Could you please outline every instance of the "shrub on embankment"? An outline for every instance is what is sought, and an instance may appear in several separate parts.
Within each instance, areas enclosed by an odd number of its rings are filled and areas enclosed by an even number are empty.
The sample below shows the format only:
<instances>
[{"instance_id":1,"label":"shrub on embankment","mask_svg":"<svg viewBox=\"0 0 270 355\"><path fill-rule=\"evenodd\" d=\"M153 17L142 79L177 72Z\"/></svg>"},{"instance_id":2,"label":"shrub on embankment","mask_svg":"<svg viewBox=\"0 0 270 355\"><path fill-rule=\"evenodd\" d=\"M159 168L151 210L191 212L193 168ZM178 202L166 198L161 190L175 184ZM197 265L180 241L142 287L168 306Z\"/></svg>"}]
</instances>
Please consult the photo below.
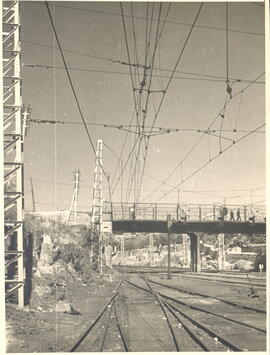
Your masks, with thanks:
<instances>
[{"instance_id":1,"label":"shrub on embankment","mask_svg":"<svg viewBox=\"0 0 270 355\"><path fill-rule=\"evenodd\" d=\"M97 233L86 226L76 227L76 230L58 220L51 220L45 219L39 216L26 215L24 227L25 231L25 253L26 285L25 289L26 297L26 302L37 308L47 308L57 301L65 299L67 289L75 280L87 284L91 287L98 282L95 270L97 269L96 256L98 237Z\"/></svg>"}]
</instances>

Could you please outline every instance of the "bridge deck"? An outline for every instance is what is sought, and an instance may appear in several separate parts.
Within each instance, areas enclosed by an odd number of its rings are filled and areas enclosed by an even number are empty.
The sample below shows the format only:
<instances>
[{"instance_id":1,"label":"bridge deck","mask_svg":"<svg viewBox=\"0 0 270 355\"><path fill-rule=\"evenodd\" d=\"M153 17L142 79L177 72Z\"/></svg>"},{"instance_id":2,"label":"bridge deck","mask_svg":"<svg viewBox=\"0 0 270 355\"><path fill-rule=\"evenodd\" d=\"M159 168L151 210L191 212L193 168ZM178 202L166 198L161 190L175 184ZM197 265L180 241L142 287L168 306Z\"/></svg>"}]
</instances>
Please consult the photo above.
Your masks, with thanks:
<instances>
[{"instance_id":1,"label":"bridge deck","mask_svg":"<svg viewBox=\"0 0 270 355\"><path fill-rule=\"evenodd\" d=\"M252 223L248 222L214 221L189 221L184 223L179 221L173 223L171 228L171 232L176 234L185 233L199 232L209 234L229 233L234 234L240 233L243 234L266 234L266 222L260 222ZM126 220L128 219L116 220L114 219L112 222L112 229L113 233L168 233L167 221L161 220Z\"/></svg>"}]
</instances>

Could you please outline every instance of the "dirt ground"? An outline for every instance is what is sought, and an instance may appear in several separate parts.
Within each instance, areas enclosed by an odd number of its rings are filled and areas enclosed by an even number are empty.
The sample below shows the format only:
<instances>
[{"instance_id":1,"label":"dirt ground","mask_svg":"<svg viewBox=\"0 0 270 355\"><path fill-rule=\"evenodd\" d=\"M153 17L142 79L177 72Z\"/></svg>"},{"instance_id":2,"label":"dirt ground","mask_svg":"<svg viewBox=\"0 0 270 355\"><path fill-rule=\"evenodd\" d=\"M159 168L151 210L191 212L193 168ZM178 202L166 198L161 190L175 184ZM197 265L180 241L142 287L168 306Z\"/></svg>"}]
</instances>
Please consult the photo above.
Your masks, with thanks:
<instances>
[{"instance_id":1,"label":"dirt ground","mask_svg":"<svg viewBox=\"0 0 270 355\"><path fill-rule=\"evenodd\" d=\"M147 287L137 274L130 275L114 272L106 281L95 290L91 290L87 287L75 282L70 289L68 297L75 309L81 312L81 315L73 315L51 312L34 312L27 308L23 311L10 305L7 306L7 352L15 353L28 352L68 352L83 332L97 316L106 303L112 296L120 280L124 277L137 284ZM176 351L168 326L166 318L156 299L151 295L137 289L125 283L121 290L118 302L119 318L126 338L129 351ZM265 309L266 303L266 294L264 288L258 288L257 293L258 297L252 299L249 295L249 288L245 286L212 282L201 280L186 279L180 275L174 275L172 280L167 280L166 276L156 276L148 276L153 280L174 286L194 290L249 306ZM200 322L205 324L222 336L238 346L245 351L266 351L266 334L239 325L192 310L184 306L180 306L182 310L186 312ZM229 306L213 299L203 298L169 289L153 284L155 290L195 306L265 329L266 325L265 314L260 314ZM106 316L97 325L90 337L85 339L77 351L83 352L98 351L100 346L101 336L104 332ZM107 339L104 345L104 351L125 351L115 321L114 315L112 315L112 324L109 329ZM183 329L183 325L170 316L175 331L179 339L180 351L201 351L197 344L191 341ZM185 321L185 322L206 345L213 351L226 351L223 345L216 339L207 336L200 330Z\"/></svg>"},{"instance_id":2,"label":"dirt ground","mask_svg":"<svg viewBox=\"0 0 270 355\"><path fill-rule=\"evenodd\" d=\"M113 275L104 282L104 285L99 285L97 289L92 290L80 282L75 282L70 286L67 298L75 309L79 311L82 315L72 315L63 313L34 311L27 307L22 311L13 305L8 304L6 310L6 328L7 352L11 353L32 352L68 352L84 330L92 320L94 320L104 305L111 297L113 291L118 284L119 275Z\"/></svg>"}]
</instances>

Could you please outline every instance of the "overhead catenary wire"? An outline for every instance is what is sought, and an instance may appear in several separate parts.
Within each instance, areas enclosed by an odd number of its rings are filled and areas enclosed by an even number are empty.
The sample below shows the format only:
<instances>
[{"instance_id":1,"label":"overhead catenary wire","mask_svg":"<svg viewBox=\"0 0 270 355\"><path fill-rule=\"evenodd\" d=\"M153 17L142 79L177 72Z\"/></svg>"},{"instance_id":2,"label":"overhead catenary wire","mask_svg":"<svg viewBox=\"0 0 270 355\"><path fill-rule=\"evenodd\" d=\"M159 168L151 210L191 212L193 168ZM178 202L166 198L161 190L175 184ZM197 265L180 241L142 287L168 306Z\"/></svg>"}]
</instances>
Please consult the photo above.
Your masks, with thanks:
<instances>
[{"instance_id":1,"label":"overhead catenary wire","mask_svg":"<svg viewBox=\"0 0 270 355\"><path fill-rule=\"evenodd\" d=\"M147 39L145 58L146 64L144 68L143 78L140 84L139 94L140 100L139 102L140 106L140 113L143 112L143 116L140 123L140 127L136 127L136 132L140 137L138 147L136 152L136 156L134 166L135 170L139 162L139 157L141 153L142 142L144 137L145 137L144 130L145 121L147 113L148 101L150 92L152 75L153 75L153 69L156 51L161 36L168 16L171 5L171 2L167 9L166 14L162 22L163 22L162 27L159 33L159 25L160 21L158 21L156 29L155 42L152 57L148 66L147 62L147 58L150 51L150 41L152 29L152 20L150 26L149 37L145 39ZM131 166L129 184L131 189L133 183L134 191L134 198L136 198L136 186L138 178L137 174L132 174L132 168ZM148 74L148 69L150 72L150 77L148 81L148 87L146 91L147 93L144 106L143 110L141 106L142 93L144 93L144 88ZM160 20L161 14L162 4L160 3L159 9L159 13L158 17ZM152 13L151 17L153 17L154 6L154 2L152 5ZM129 198L127 193L127 199Z\"/></svg>"},{"instance_id":2,"label":"overhead catenary wire","mask_svg":"<svg viewBox=\"0 0 270 355\"><path fill-rule=\"evenodd\" d=\"M261 7L265 7L264 4L264 2L250 2L253 4Z\"/></svg>"},{"instance_id":3,"label":"overhead catenary wire","mask_svg":"<svg viewBox=\"0 0 270 355\"><path fill-rule=\"evenodd\" d=\"M226 9L226 80L228 86L229 80L229 40L228 23L228 2L225 3Z\"/></svg>"},{"instance_id":4,"label":"overhead catenary wire","mask_svg":"<svg viewBox=\"0 0 270 355\"><path fill-rule=\"evenodd\" d=\"M203 169L208 165L219 157L223 154L233 146L249 136L261 128L265 126L265 123L263 123L252 131L243 136L228 146L221 152L217 154L210 160L209 160L185 178L179 184L175 185L173 189L170 190L154 202L158 202L173 191L181 186L181 185L192 177Z\"/></svg>"},{"instance_id":5,"label":"overhead catenary wire","mask_svg":"<svg viewBox=\"0 0 270 355\"><path fill-rule=\"evenodd\" d=\"M154 119L151 126L150 131L151 134L151 132L155 124L161 108L165 97L172 80L174 73L177 68L182 57L189 40L195 25L202 9L204 3L202 2L200 5L191 27L186 38L179 55L173 68L173 70L165 88L163 95L161 99L156 113L155 114ZM146 152L144 157L143 164L143 172L144 173L147 155L148 152L149 140L150 135L149 136L147 142ZM141 188L143 178L143 174L142 175L142 176L139 189Z\"/></svg>"},{"instance_id":6,"label":"overhead catenary wire","mask_svg":"<svg viewBox=\"0 0 270 355\"><path fill-rule=\"evenodd\" d=\"M140 86L139 93L139 94L137 98L137 107L139 115L141 118L142 102L142 92L143 94L142 88L144 84L142 84L146 81L147 71L147 55L145 55L145 64L143 72L143 76L142 81L139 77L138 86L139 88ZM136 132L139 136L139 140L135 143L139 142L136 155L139 154L140 150L141 142L141 124L138 118L136 128ZM135 166L134 174L132 174L133 158L133 154L132 156L130 169L128 186L130 185L131 177L132 176L133 178L135 173L136 174L136 164ZM151 22L149 35L148 44L148 49L146 50L149 50L152 27L152 20ZM132 16L133 32L134 34L134 28L135 28L133 12L132 11ZM154 6L155 5L153 2L152 7L152 16L153 18ZM134 87L133 92L134 97L135 95L135 91L136 89ZM135 188L136 190L135 182L134 184L134 195L135 193ZM137 165L137 157L136 159L136 163ZM121 175L121 180L122 178L122 173ZM135 43L135 39L134 37L134 41ZM136 178L135 181L136 183ZM131 190L131 185L130 188Z\"/></svg>"},{"instance_id":7,"label":"overhead catenary wire","mask_svg":"<svg viewBox=\"0 0 270 355\"><path fill-rule=\"evenodd\" d=\"M235 192L245 192L240 195L231 196L230 198L232 198L242 196L248 192L252 191L252 192L260 190L265 190L265 186L260 186L260 187L240 189L231 189L211 190L213 189L207 190L181 190L181 192L188 193L204 194L213 193ZM38 183L39 183L68 186L74 185L74 182L70 181L71 182L64 182L49 180L37 179L33 179L33 182ZM118 156L116 152L111 149L113 148L109 147L105 142L104 145L109 150L115 155ZM92 186L84 183L80 184L80 188L89 188ZM156 177L152 176L153 175L145 174L152 179L158 181L162 181ZM146 189L142 191L153 191L153 189ZM30 192L31 192L31 189L27 187L24 188ZM173 185L167 184L167 186L173 187ZM25 179L30 181L30 178ZM213 196L215 197L214 195L210 195L208 196ZM220 197L221 195L217 196L216 197Z\"/></svg>"},{"instance_id":8,"label":"overhead catenary wire","mask_svg":"<svg viewBox=\"0 0 270 355\"><path fill-rule=\"evenodd\" d=\"M221 131L218 129L207 130L202 128L195 128L165 127L155 126L156 130L160 131L164 130L168 133L173 132L187 132L204 133L209 134ZM48 124L79 125L79 126L84 124L83 123L74 121L55 120L41 119L29 119L29 123L30 122L38 124ZM94 122L87 122L86 124L89 126L99 126L105 128L121 129L128 128L133 129L131 128L136 128L137 126L131 124L127 125L123 124L102 123ZM225 132L244 133L250 132L250 130L238 129L222 129L221 132ZM255 133L265 133L265 131L258 131ZM151 127L146 125L145 128L147 129Z\"/></svg>"},{"instance_id":9,"label":"overhead catenary wire","mask_svg":"<svg viewBox=\"0 0 270 355\"><path fill-rule=\"evenodd\" d=\"M236 130L237 126L239 121L241 108L242 104L243 97L243 93L241 91L241 96L240 96L238 109L237 116L235 121L234 130Z\"/></svg>"},{"instance_id":10,"label":"overhead catenary wire","mask_svg":"<svg viewBox=\"0 0 270 355\"><path fill-rule=\"evenodd\" d=\"M168 10L160 32L159 34L159 28L162 9L162 3L160 3L159 10L158 18L159 20L157 24L156 31L155 40L152 57L149 65L150 67L150 72L148 82L147 93L143 110L143 115L141 125L141 129L139 129L139 142L134 165L135 170L139 162L139 158L141 150L142 141L144 137L144 127L148 109L149 98L151 85L152 81L153 69L158 43L161 37L162 32L168 15ZM139 179L139 177L135 175L137 174L132 174L131 176L130 187L130 191L127 195L127 202L128 202L130 195L133 182L134 180L134 202L136 199L136 191L137 179ZM147 74L145 73L141 87L142 89L142 85L145 85ZM141 91L140 94L141 96Z\"/></svg>"},{"instance_id":11,"label":"overhead catenary wire","mask_svg":"<svg viewBox=\"0 0 270 355\"><path fill-rule=\"evenodd\" d=\"M84 125L87 136L91 147L93 152L96 157L96 150L89 131L86 122L79 102L78 97L73 84L69 71L60 42L54 23L50 10L47 0L45 3L49 17L54 34L55 38L57 42L62 59L68 79L71 88L76 104L79 114ZM108 184L109 192L110 190L110 183L109 178L102 165L101 166L103 173L107 180ZM110 194L110 202L111 200L111 192Z\"/></svg>"},{"instance_id":12,"label":"overhead catenary wire","mask_svg":"<svg viewBox=\"0 0 270 355\"><path fill-rule=\"evenodd\" d=\"M134 67L135 69L134 70L136 70L136 68L138 69L138 61L136 61L136 67ZM208 134L209 135L209 139L210 139L210 137L212 134L210 134L210 132L209 133L205 132L205 134ZM122 129L122 128L120 128L120 125L119 128L118 127L114 127L119 129ZM131 62L129 66L131 66L132 67L132 63ZM219 130L220 133L221 131L225 131L225 130ZM144 133L148 133L148 132L144 132ZM144 126L144 129L146 126ZM258 131L256 131L256 134ZM227 137L226 139L228 139ZM233 132L236 133L236 132ZM214 137L214 134L213 134ZM238 132L240 132L238 131ZM127 133L128 134L128 132ZM148 4L147 4L148 5ZM139 70L138 70L139 71ZM241 91L242 92L242 91ZM242 96L241 96L242 97ZM82 123L83 124L83 123ZM151 126L150 126L151 127ZM228 130L227 130L228 131Z\"/></svg>"},{"instance_id":13,"label":"overhead catenary wire","mask_svg":"<svg viewBox=\"0 0 270 355\"><path fill-rule=\"evenodd\" d=\"M131 65L132 67L136 67L136 64L134 63L129 64L129 63L119 59L115 59L78 51L67 49L63 49L61 51L74 54L93 58L98 59L109 62L115 64L120 64L126 66ZM181 74L188 74L207 78L226 79L226 77L221 75L206 74L195 72L185 71L181 71L177 70L174 72ZM86 71L110 73L129 75L130 74L125 72L109 71L104 71L96 69L86 68L70 68L69 66L69 70L73 70ZM54 46L38 42L26 40L22 39L21 42L24 43L41 47L48 48L56 50L59 50L59 48ZM64 69L64 67L58 67L60 66L55 67L50 65L43 65L36 63L37 64L26 63L22 63L23 66L28 67L37 67L50 69L53 68L60 69ZM234 81L239 82L245 83L251 81L247 79L234 78L232 77L228 79L232 82ZM155 67L153 68L160 71L170 72L173 70L166 68L153 66ZM259 84L264 84L264 82L257 82ZM140 68L144 66L139 64ZM186 79L192 79L191 77ZM222 82L224 80L219 80Z\"/></svg>"},{"instance_id":14,"label":"overhead catenary wire","mask_svg":"<svg viewBox=\"0 0 270 355\"><path fill-rule=\"evenodd\" d=\"M138 55L137 42L135 26L134 20L133 7L132 3L131 1L130 5L132 17L132 21L133 35L134 40L135 54L136 61L135 74L138 69L138 79L140 83L140 77L139 64Z\"/></svg>"},{"instance_id":15,"label":"overhead catenary wire","mask_svg":"<svg viewBox=\"0 0 270 355\"><path fill-rule=\"evenodd\" d=\"M87 9L85 8L72 7L63 5L59 5L55 4L54 6L60 8L65 8L69 10L87 12L105 15L121 17L121 14L117 13L98 10ZM233 29L229 29L230 32L235 33L248 34L246 35L264 36L264 33L263 33L248 31ZM226 31L226 29L224 28L214 26L200 25L196 25L196 27L204 29L207 29L219 31ZM177 21L173 21L171 20L167 22L170 24L183 26L190 27L193 25L188 23ZM137 16L134 18L145 21L147 19L141 16ZM41 5L41 3L30 2L32 3L30 4ZM128 19L132 17L129 15L125 15ZM153 21L157 21L157 19L153 17Z\"/></svg>"},{"instance_id":16,"label":"overhead catenary wire","mask_svg":"<svg viewBox=\"0 0 270 355\"><path fill-rule=\"evenodd\" d=\"M198 145L201 141L205 134L213 125L220 116L228 104L232 102L232 98L233 99L239 94L237 93L235 94L234 94L230 100L227 100L227 95L226 97L224 105L215 117L211 122L208 127L204 130L200 136L185 155L184 157L168 175L163 181L164 182L165 182L172 176L179 166L183 164L184 161L188 158ZM251 85L253 85L260 77L264 75L264 72L263 72L255 78L252 82L243 88L240 92L242 93L249 89ZM154 189L154 192L148 195L143 199L143 201L152 196L152 195L155 191ZM158 190L160 186L156 187L156 191ZM253 131L249 131L251 132L246 132L249 133L253 133Z\"/></svg>"},{"instance_id":17,"label":"overhead catenary wire","mask_svg":"<svg viewBox=\"0 0 270 355\"><path fill-rule=\"evenodd\" d=\"M136 102L134 81L131 68L131 64L129 47L128 43L127 34L126 28L125 19L124 15L122 2L120 2L120 7L121 11L122 19L124 34L125 41L127 53L128 60L129 66L129 70L131 82L132 88L132 92L134 104L136 116L137 125L138 123L138 111Z\"/></svg>"},{"instance_id":18,"label":"overhead catenary wire","mask_svg":"<svg viewBox=\"0 0 270 355\"><path fill-rule=\"evenodd\" d=\"M193 75L198 77L187 77L174 76L172 80L185 80L196 81L217 82L224 83L223 76L218 76L198 73L182 71L174 71L177 73L188 74ZM119 71L105 70L86 68L72 67L68 67L69 71L89 72L96 73L111 74L123 76L130 75L130 73L126 72ZM35 69L33 68L54 69L65 70L65 68L60 66L50 65L46 65L35 63L22 63L22 67L30 68ZM240 83L252 83L252 81L247 79L230 78L230 82ZM164 75L159 75L153 74L153 77L166 79L171 77ZM163 68L154 67L155 71L156 70L171 72L171 70ZM265 84L265 82L261 81L256 81L256 84Z\"/></svg>"}]
</instances>

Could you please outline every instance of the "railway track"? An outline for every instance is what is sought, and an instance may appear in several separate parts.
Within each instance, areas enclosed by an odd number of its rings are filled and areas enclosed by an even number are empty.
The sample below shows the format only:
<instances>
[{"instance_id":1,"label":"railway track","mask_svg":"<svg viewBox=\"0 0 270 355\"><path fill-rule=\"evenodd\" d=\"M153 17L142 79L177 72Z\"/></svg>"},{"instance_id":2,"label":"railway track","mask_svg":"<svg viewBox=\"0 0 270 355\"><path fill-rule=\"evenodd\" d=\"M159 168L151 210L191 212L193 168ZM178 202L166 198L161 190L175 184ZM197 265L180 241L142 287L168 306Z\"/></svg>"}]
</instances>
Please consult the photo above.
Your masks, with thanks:
<instances>
[{"instance_id":1,"label":"railway track","mask_svg":"<svg viewBox=\"0 0 270 355\"><path fill-rule=\"evenodd\" d=\"M206 294L196 291L169 285L152 280L148 280L153 283L166 288L189 294L195 296L200 296L206 298L214 299L232 306L241 309L245 309L251 311L253 311L259 313L266 314L266 311L262 309L257 308L248 306L243 304L241 304L231 301L218 297L213 296L208 294Z\"/></svg>"},{"instance_id":2,"label":"railway track","mask_svg":"<svg viewBox=\"0 0 270 355\"><path fill-rule=\"evenodd\" d=\"M158 317L164 316L158 319L166 320L167 326L165 330L164 320L155 330L161 331L160 337L164 337L164 332L167 333L168 351L241 351L250 350L241 342L235 342L235 339L231 339L229 329L233 326L238 332L243 331L243 335L249 332L254 336L266 337L266 330L259 327L216 312L212 309L205 309L191 304L187 301L177 298L169 293L176 292L183 292L178 289L169 287L143 276L131 277L131 279L125 275L119 284L113 295L105 305L94 321L92 321L69 351L81 351L81 347L84 342L83 351L96 351L101 352L106 350L106 343L108 346L112 337L116 335L115 329L117 329L117 340L121 340L121 351L137 351L136 344L132 346L131 338L133 332L132 325L137 328L140 324L135 324L131 323L130 329L123 327L123 313L121 317L119 310L124 306L124 300L130 312L134 314L139 311L134 308L134 301L141 299L137 292L134 298L134 290L140 290L145 296L146 303L140 303L143 310L149 307L149 301L157 316ZM257 312L259 317L261 312L254 308L241 306L230 302L230 306L237 307L242 316L244 312ZM95 327L99 326L99 334L95 337L92 336ZM200 293L192 294L194 296L204 297ZM161 292L160 288L166 289L167 293ZM209 316L213 320L209 323ZM227 334L223 331L227 328ZM140 343L140 338L136 340Z\"/></svg>"},{"instance_id":3,"label":"railway track","mask_svg":"<svg viewBox=\"0 0 270 355\"><path fill-rule=\"evenodd\" d=\"M217 278L214 279L213 276L208 277L210 276L203 277L187 275L181 275L181 277L189 279L196 279L205 281L209 282L208 281L220 283L224 283L241 285L245 286L250 287L250 282L246 282L237 280L232 280ZM266 284L264 283L254 283L253 281L252 285L258 287L266 288ZM228 278L227 275L226 277Z\"/></svg>"},{"instance_id":4,"label":"railway track","mask_svg":"<svg viewBox=\"0 0 270 355\"><path fill-rule=\"evenodd\" d=\"M239 285L249 287L251 286L250 279L252 282L252 286L260 287L266 289L266 282L262 280L258 279L259 278L255 276L248 276L248 280L246 274L239 275L223 274L219 275L211 273L202 276L192 275L188 275L188 271L178 270L177 271L173 269L170 274L175 274L179 277L189 279L194 279L219 283L225 283L233 285ZM159 275L167 273L165 268L160 269L156 270L152 268L143 268L137 267L139 268L127 267L115 267L116 270L120 271L120 272L124 270L125 273L144 274L153 274L151 275L159 274Z\"/></svg>"},{"instance_id":5,"label":"railway track","mask_svg":"<svg viewBox=\"0 0 270 355\"><path fill-rule=\"evenodd\" d=\"M107 314L107 318L105 327L103 328L104 330L101 336L101 340L98 347L98 352L104 352L104 347L110 326L111 326L112 312L114 310L115 317L116 323L123 346L123 351L128 351L127 345L127 341L124 335L118 315L117 305L117 301L119 296L119 292L124 280L121 280L114 294L106 304L94 321L87 328L81 335L74 345L70 348L69 352L79 351L81 345L87 337L89 339L96 325L101 321L103 317ZM90 347L89 351L93 350L90 343Z\"/></svg>"}]
</instances>

